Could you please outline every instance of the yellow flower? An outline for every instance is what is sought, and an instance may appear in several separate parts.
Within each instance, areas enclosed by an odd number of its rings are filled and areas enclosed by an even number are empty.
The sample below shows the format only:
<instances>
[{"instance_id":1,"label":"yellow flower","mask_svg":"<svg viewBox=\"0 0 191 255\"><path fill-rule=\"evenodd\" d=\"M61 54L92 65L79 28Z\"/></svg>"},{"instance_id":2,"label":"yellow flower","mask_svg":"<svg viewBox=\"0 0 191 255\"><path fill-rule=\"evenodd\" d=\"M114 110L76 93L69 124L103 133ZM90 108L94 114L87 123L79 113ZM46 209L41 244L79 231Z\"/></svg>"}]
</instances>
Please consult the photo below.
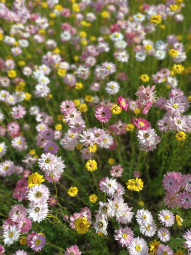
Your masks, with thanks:
<instances>
[{"instance_id":1,"label":"yellow flower","mask_svg":"<svg viewBox=\"0 0 191 255\"><path fill-rule=\"evenodd\" d=\"M126 129L127 132L131 131L132 132L133 131L135 127L134 124L127 124Z\"/></svg>"},{"instance_id":2,"label":"yellow flower","mask_svg":"<svg viewBox=\"0 0 191 255\"><path fill-rule=\"evenodd\" d=\"M176 72L174 73L179 73L179 74L183 72L184 70L184 66L180 64L175 64L172 69L172 71Z\"/></svg>"},{"instance_id":3,"label":"yellow flower","mask_svg":"<svg viewBox=\"0 0 191 255\"><path fill-rule=\"evenodd\" d=\"M50 92L48 95L49 100L50 99L54 98L53 97L53 96Z\"/></svg>"},{"instance_id":4,"label":"yellow flower","mask_svg":"<svg viewBox=\"0 0 191 255\"><path fill-rule=\"evenodd\" d=\"M156 24L160 24L162 21L161 15L157 14L155 15L150 18L150 22Z\"/></svg>"},{"instance_id":5,"label":"yellow flower","mask_svg":"<svg viewBox=\"0 0 191 255\"><path fill-rule=\"evenodd\" d=\"M111 112L114 114L120 114L122 110L117 104L114 104L111 108Z\"/></svg>"},{"instance_id":6,"label":"yellow flower","mask_svg":"<svg viewBox=\"0 0 191 255\"><path fill-rule=\"evenodd\" d=\"M165 25L160 25L160 28L164 30L166 28Z\"/></svg>"},{"instance_id":7,"label":"yellow flower","mask_svg":"<svg viewBox=\"0 0 191 255\"><path fill-rule=\"evenodd\" d=\"M115 159L111 158L108 159L108 164L113 165L115 164Z\"/></svg>"},{"instance_id":8,"label":"yellow flower","mask_svg":"<svg viewBox=\"0 0 191 255\"><path fill-rule=\"evenodd\" d=\"M77 149L80 150L81 150L83 146L81 145L83 144L78 143L76 146Z\"/></svg>"},{"instance_id":9,"label":"yellow flower","mask_svg":"<svg viewBox=\"0 0 191 255\"><path fill-rule=\"evenodd\" d=\"M58 5L60 4L56 5L55 4L54 9L55 9L60 12L63 10L63 9L62 5Z\"/></svg>"},{"instance_id":10,"label":"yellow flower","mask_svg":"<svg viewBox=\"0 0 191 255\"><path fill-rule=\"evenodd\" d=\"M97 144L94 144L90 146L89 145L88 149L90 152L95 153L96 152L98 147Z\"/></svg>"},{"instance_id":11,"label":"yellow flower","mask_svg":"<svg viewBox=\"0 0 191 255\"><path fill-rule=\"evenodd\" d=\"M75 12L79 12L80 10L80 8L78 4L73 4L72 6L72 10Z\"/></svg>"},{"instance_id":12,"label":"yellow flower","mask_svg":"<svg viewBox=\"0 0 191 255\"><path fill-rule=\"evenodd\" d=\"M180 250L179 250L174 254L177 255L183 255L183 252Z\"/></svg>"},{"instance_id":13,"label":"yellow flower","mask_svg":"<svg viewBox=\"0 0 191 255\"><path fill-rule=\"evenodd\" d=\"M174 49L170 49L168 52L171 57L177 57L178 55L178 51Z\"/></svg>"},{"instance_id":14,"label":"yellow flower","mask_svg":"<svg viewBox=\"0 0 191 255\"><path fill-rule=\"evenodd\" d=\"M177 213L176 218L177 225L180 226L178 227L182 226L183 220Z\"/></svg>"},{"instance_id":15,"label":"yellow flower","mask_svg":"<svg viewBox=\"0 0 191 255\"><path fill-rule=\"evenodd\" d=\"M142 190L143 188L143 181L141 179L135 178L137 179L129 179L127 183L126 182L127 187L129 190L138 191L138 192Z\"/></svg>"},{"instance_id":16,"label":"yellow flower","mask_svg":"<svg viewBox=\"0 0 191 255\"><path fill-rule=\"evenodd\" d=\"M92 102L93 98L91 95L86 95L85 97L85 101L90 102Z\"/></svg>"},{"instance_id":17,"label":"yellow flower","mask_svg":"<svg viewBox=\"0 0 191 255\"><path fill-rule=\"evenodd\" d=\"M25 245L27 242L27 236L22 236L19 241L21 245Z\"/></svg>"},{"instance_id":18,"label":"yellow flower","mask_svg":"<svg viewBox=\"0 0 191 255\"><path fill-rule=\"evenodd\" d=\"M188 101L190 101L191 103L191 95L189 96L188 97Z\"/></svg>"},{"instance_id":19,"label":"yellow flower","mask_svg":"<svg viewBox=\"0 0 191 255\"><path fill-rule=\"evenodd\" d=\"M96 170L97 170L97 162L94 160L89 160L87 161L85 166L88 171L92 172Z\"/></svg>"},{"instance_id":20,"label":"yellow flower","mask_svg":"<svg viewBox=\"0 0 191 255\"><path fill-rule=\"evenodd\" d=\"M135 107L134 112L136 115L140 114L141 110L138 108L136 108Z\"/></svg>"},{"instance_id":21,"label":"yellow flower","mask_svg":"<svg viewBox=\"0 0 191 255\"><path fill-rule=\"evenodd\" d=\"M80 37L85 38L87 35L87 33L83 31L82 30L79 34Z\"/></svg>"},{"instance_id":22,"label":"yellow flower","mask_svg":"<svg viewBox=\"0 0 191 255\"><path fill-rule=\"evenodd\" d=\"M73 58L76 63L79 59L79 56L74 56Z\"/></svg>"},{"instance_id":23,"label":"yellow flower","mask_svg":"<svg viewBox=\"0 0 191 255\"><path fill-rule=\"evenodd\" d=\"M144 202L143 201L139 201L139 205L143 207L144 206Z\"/></svg>"},{"instance_id":24,"label":"yellow flower","mask_svg":"<svg viewBox=\"0 0 191 255\"><path fill-rule=\"evenodd\" d=\"M81 45L86 46L88 44L87 40L83 39L82 41L81 39Z\"/></svg>"},{"instance_id":25,"label":"yellow flower","mask_svg":"<svg viewBox=\"0 0 191 255\"><path fill-rule=\"evenodd\" d=\"M48 15L52 18L55 18L56 16L56 14L55 13L51 13Z\"/></svg>"},{"instance_id":26,"label":"yellow flower","mask_svg":"<svg viewBox=\"0 0 191 255\"><path fill-rule=\"evenodd\" d=\"M15 78L17 74L15 70L12 69L8 71L8 77L11 78Z\"/></svg>"},{"instance_id":27,"label":"yellow flower","mask_svg":"<svg viewBox=\"0 0 191 255\"><path fill-rule=\"evenodd\" d=\"M70 187L68 190L68 195L72 196L70 197L75 197L78 193L78 188L76 187Z\"/></svg>"},{"instance_id":28,"label":"yellow flower","mask_svg":"<svg viewBox=\"0 0 191 255\"><path fill-rule=\"evenodd\" d=\"M155 255L158 253L156 253L158 248L160 244L160 241L155 240L151 242L150 245L150 253L151 255Z\"/></svg>"},{"instance_id":29,"label":"yellow flower","mask_svg":"<svg viewBox=\"0 0 191 255\"><path fill-rule=\"evenodd\" d=\"M60 53L60 49L59 48L55 48L53 51L53 53L58 54Z\"/></svg>"},{"instance_id":30,"label":"yellow flower","mask_svg":"<svg viewBox=\"0 0 191 255\"><path fill-rule=\"evenodd\" d=\"M74 103L76 107L80 105L80 101L81 100L77 99L73 101L75 102Z\"/></svg>"},{"instance_id":31,"label":"yellow flower","mask_svg":"<svg viewBox=\"0 0 191 255\"><path fill-rule=\"evenodd\" d=\"M23 66L27 64L26 63L25 61L20 61L18 62L19 66Z\"/></svg>"},{"instance_id":32,"label":"yellow flower","mask_svg":"<svg viewBox=\"0 0 191 255\"><path fill-rule=\"evenodd\" d=\"M46 33L47 32L43 29L41 29L37 32L41 35L45 35Z\"/></svg>"},{"instance_id":33,"label":"yellow flower","mask_svg":"<svg viewBox=\"0 0 191 255\"><path fill-rule=\"evenodd\" d=\"M146 74L144 74L140 76L141 81L144 82L148 82L150 79L148 75Z\"/></svg>"},{"instance_id":34,"label":"yellow flower","mask_svg":"<svg viewBox=\"0 0 191 255\"><path fill-rule=\"evenodd\" d=\"M25 87L26 83L24 81L20 81L18 85Z\"/></svg>"},{"instance_id":35,"label":"yellow flower","mask_svg":"<svg viewBox=\"0 0 191 255\"><path fill-rule=\"evenodd\" d=\"M175 137L178 141L182 141L186 140L187 136L185 132L181 131L177 132L179 133L176 133Z\"/></svg>"},{"instance_id":36,"label":"yellow flower","mask_svg":"<svg viewBox=\"0 0 191 255\"><path fill-rule=\"evenodd\" d=\"M18 85L17 85L15 89L17 92L20 92L24 90L24 86Z\"/></svg>"},{"instance_id":37,"label":"yellow flower","mask_svg":"<svg viewBox=\"0 0 191 255\"><path fill-rule=\"evenodd\" d=\"M25 95L24 99L26 100L30 100L32 96L30 93L26 92Z\"/></svg>"},{"instance_id":38,"label":"yellow flower","mask_svg":"<svg viewBox=\"0 0 191 255\"><path fill-rule=\"evenodd\" d=\"M95 194L91 194L89 197L89 201L92 203L96 203L98 198Z\"/></svg>"},{"instance_id":39,"label":"yellow flower","mask_svg":"<svg viewBox=\"0 0 191 255\"><path fill-rule=\"evenodd\" d=\"M14 46L18 46L19 44L16 40L14 43Z\"/></svg>"},{"instance_id":40,"label":"yellow flower","mask_svg":"<svg viewBox=\"0 0 191 255\"><path fill-rule=\"evenodd\" d=\"M80 217L76 219L74 223L75 225L75 229L78 233L79 234L84 234L89 230L90 226L90 225L86 218L84 217L82 218Z\"/></svg>"},{"instance_id":41,"label":"yellow flower","mask_svg":"<svg viewBox=\"0 0 191 255\"><path fill-rule=\"evenodd\" d=\"M75 89L80 90L83 88L83 84L81 82L77 82L75 85Z\"/></svg>"},{"instance_id":42,"label":"yellow flower","mask_svg":"<svg viewBox=\"0 0 191 255\"><path fill-rule=\"evenodd\" d=\"M57 114L57 119L60 121L62 121L63 117L62 113L61 115L60 113L58 116Z\"/></svg>"},{"instance_id":43,"label":"yellow flower","mask_svg":"<svg viewBox=\"0 0 191 255\"><path fill-rule=\"evenodd\" d=\"M62 124L56 124L55 127L56 130L61 131L62 129Z\"/></svg>"},{"instance_id":44,"label":"yellow flower","mask_svg":"<svg viewBox=\"0 0 191 255\"><path fill-rule=\"evenodd\" d=\"M179 35L176 36L178 40L182 40L183 38L183 36L179 34Z\"/></svg>"},{"instance_id":45,"label":"yellow flower","mask_svg":"<svg viewBox=\"0 0 191 255\"><path fill-rule=\"evenodd\" d=\"M36 151L33 149L32 148L29 152L30 155L35 155Z\"/></svg>"},{"instance_id":46,"label":"yellow flower","mask_svg":"<svg viewBox=\"0 0 191 255\"><path fill-rule=\"evenodd\" d=\"M91 36L90 39L92 41L96 41L96 37L95 36Z\"/></svg>"},{"instance_id":47,"label":"yellow flower","mask_svg":"<svg viewBox=\"0 0 191 255\"><path fill-rule=\"evenodd\" d=\"M66 70L62 68L58 68L57 72L59 76L64 77L66 74Z\"/></svg>"},{"instance_id":48,"label":"yellow flower","mask_svg":"<svg viewBox=\"0 0 191 255\"><path fill-rule=\"evenodd\" d=\"M44 179L43 175L41 175L36 172L37 173L33 173L33 174L29 176L28 183L28 187L31 188L36 185L38 184L39 186L43 181L44 183Z\"/></svg>"},{"instance_id":49,"label":"yellow flower","mask_svg":"<svg viewBox=\"0 0 191 255\"><path fill-rule=\"evenodd\" d=\"M171 11L176 11L178 9L178 5L170 5L169 7Z\"/></svg>"},{"instance_id":50,"label":"yellow flower","mask_svg":"<svg viewBox=\"0 0 191 255\"><path fill-rule=\"evenodd\" d=\"M105 11L104 11L102 12L101 13L101 17L106 19L109 18L110 18L110 16L109 12Z\"/></svg>"},{"instance_id":51,"label":"yellow flower","mask_svg":"<svg viewBox=\"0 0 191 255\"><path fill-rule=\"evenodd\" d=\"M145 50L149 51L152 50L152 45L149 44L144 46Z\"/></svg>"},{"instance_id":52,"label":"yellow flower","mask_svg":"<svg viewBox=\"0 0 191 255\"><path fill-rule=\"evenodd\" d=\"M87 112L88 108L86 104L84 103L80 105L79 108L80 112Z\"/></svg>"},{"instance_id":53,"label":"yellow flower","mask_svg":"<svg viewBox=\"0 0 191 255\"><path fill-rule=\"evenodd\" d=\"M4 36L2 35L4 34L0 33L0 41L2 41Z\"/></svg>"},{"instance_id":54,"label":"yellow flower","mask_svg":"<svg viewBox=\"0 0 191 255\"><path fill-rule=\"evenodd\" d=\"M47 8L48 6L49 5L45 2L42 2L41 4L42 8Z\"/></svg>"}]
</instances>

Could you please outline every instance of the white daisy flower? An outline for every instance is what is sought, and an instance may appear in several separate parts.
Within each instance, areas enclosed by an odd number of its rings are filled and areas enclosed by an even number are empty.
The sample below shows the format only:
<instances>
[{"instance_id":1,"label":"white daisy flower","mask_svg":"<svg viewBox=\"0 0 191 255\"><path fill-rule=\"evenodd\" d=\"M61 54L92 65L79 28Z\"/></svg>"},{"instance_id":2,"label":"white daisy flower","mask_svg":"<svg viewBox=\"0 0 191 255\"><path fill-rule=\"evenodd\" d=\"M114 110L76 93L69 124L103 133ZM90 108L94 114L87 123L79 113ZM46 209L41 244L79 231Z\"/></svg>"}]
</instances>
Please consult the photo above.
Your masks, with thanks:
<instances>
[{"instance_id":1,"label":"white daisy flower","mask_svg":"<svg viewBox=\"0 0 191 255\"><path fill-rule=\"evenodd\" d=\"M7 152L7 147L3 141L1 144L0 142L0 156L1 158L4 154L5 156L6 150Z\"/></svg>"},{"instance_id":2,"label":"white daisy flower","mask_svg":"<svg viewBox=\"0 0 191 255\"><path fill-rule=\"evenodd\" d=\"M46 203L37 204L33 202L32 202L29 204L29 208L26 210L28 214L28 218L35 222L40 222L46 218L48 213L48 204Z\"/></svg>"},{"instance_id":3,"label":"white daisy flower","mask_svg":"<svg viewBox=\"0 0 191 255\"><path fill-rule=\"evenodd\" d=\"M106 92L110 95L112 95L116 94L119 90L120 87L119 86L117 82L114 81L110 81L112 82L108 82L106 85L106 89L105 87Z\"/></svg>"},{"instance_id":4,"label":"white daisy flower","mask_svg":"<svg viewBox=\"0 0 191 255\"><path fill-rule=\"evenodd\" d=\"M49 197L49 192L50 194L48 187L42 184L38 185L36 185L29 189L27 196L28 199L32 202L38 203L42 203L47 201Z\"/></svg>"},{"instance_id":5,"label":"white daisy flower","mask_svg":"<svg viewBox=\"0 0 191 255\"><path fill-rule=\"evenodd\" d=\"M14 243L14 241L18 241L20 234L20 232L15 225L11 225L13 226L10 226L8 230L4 231L3 236L4 243L9 246L10 245Z\"/></svg>"}]
</instances>

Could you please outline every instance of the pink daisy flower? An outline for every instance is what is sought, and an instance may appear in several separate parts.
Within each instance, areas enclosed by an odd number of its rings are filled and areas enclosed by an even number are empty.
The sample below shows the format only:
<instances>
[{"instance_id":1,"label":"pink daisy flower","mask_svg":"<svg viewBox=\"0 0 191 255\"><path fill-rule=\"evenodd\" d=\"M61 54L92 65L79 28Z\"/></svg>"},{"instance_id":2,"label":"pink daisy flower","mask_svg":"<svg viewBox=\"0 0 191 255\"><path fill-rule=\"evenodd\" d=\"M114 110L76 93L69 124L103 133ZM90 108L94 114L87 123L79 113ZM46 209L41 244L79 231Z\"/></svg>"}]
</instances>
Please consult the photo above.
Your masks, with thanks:
<instances>
[{"instance_id":1,"label":"pink daisy flower","mask_svg":"<svg viewBox=\"0 0 191 255\"><path fill-rule=\"evenodd\" d=\"M183 207L184 208L186 209L191 208L191 194L187 192L183 192L179 194L179 200Z\"/></svg>"},{"instance_id":2,"label":"pink daisy flower","mask_svg":"<svg viewBox=\"0 0 191 255\"><path fill-rule=\"evenodd\" d=\"M66 252L65 250L65 255L81 255L82 254L77 245L72 245L71 247L67 248Z\"/></svg>"},{"instance_id":3,"label":"pink daisy flower","mask_svg":"<svg viewBox=\"0 0 191 255\"><path fill-rule=\"evenodd\" d=\"M147 130L150 126L150 124L146 119L140 118L139 119L135 119L134 124L138 129L143 130Z\"/></svg>"},{"instance_id":4,"label":"pink daisy flower","mask_svg":"<svg viewBox=\"0 0 191 255\"><path fill-rule=\"evenodd\" d=\"M95 112L95 116L100 122L104 122L104 123L108 122L111 117L111 112L109 108L105 106L97 106Z\"/></svg>"},{"instance_id":5,"label":"pink daisy flower","mask_svg":"<svg viewBox=\"0 0 191 255\"><path fill-rule=\"evenodd\" d=\"M170 233L168 229L166 228L161 228L159 229L157 234L160 240L160 241L164 242L168 242L170 239Z\"/></svg>"},{"instance_id":6,"label":"pink daisy flower","mask_svg":"<svg viewBox=\"0 0 191 255\"><path fill-rule=\"evenodd\" d=\"M161 224L167 227L171 227L174 223L175 219L173 213L171 211L167 210L161 210L158 215L159 220Z\"/></svg>"},{"instance_id":7,"label":"pink daisy flower","mask_svg":"<svg viewBox=\"0 0 191 255\"><path fill-rule=\"evenodd\" d=\"M121 109L123 109L127 111L128 105L127 101L126 100L126 99L121 96L119 96L117 101Z\"/></svg>"},{"instance_id":8,"label":"pink daisy flower","mask_svg":"<svg viewBox=\"0 0 191 255\"><path fill-rule=\"evenodd\" d=\"M126 228L120 228L119 230L115 230L115 234L114 236L115 240L117 240L119 244L123 247L125 246L128 247L132 240L134 235L134 232L128 227L124 227Z\"/></svg>"},{"instance_id":9,"label":"pink daisy flower","mask_svg":"<svg viewBox=\"0 0 191 255\"><path fill-rule=\"evenodd\" d=\"M152 106L152 102L148 101L144 106L143 111L142 109L142 113L145 115L148 114L148 113Z\"/></svg>"},{"instance_id":10,"label":"pink daisy flower","mask_svg":"<svg viewBox=\"0 0 191 255\"><path fill-rule=\"evenodd\" d=\"M166 245L166 246L162 244L160 244L157 250L157 255L162 255L166 254L170 255L174 255L174 254L170 247Z\"/></svg>"},{"instance_id":11,"label":"pink daisy flower","mask_svg":"<svg viewBox=\"0 0 191 255\"><path fill-rule=\"evenodd\" d=\"M180 207L181 207L181 204L179 200L178 194L172 192L168 192L164 198L164 202L165 206L167 206L173 209L177 206Z\"/></svg>"},{"instance_id":12,"label":"pink daisy flower","mask_svg":"<svg viewBox=\"0 0 191 255\"><path fill-rule=\"evenodd\" d=\"M111 176L114 177L121 177L122 175L123 169L120 165L116 165L112 167L110 171Z\"/></svg>"},{"instance_id":13,"label":"pink daisy flower","mask_svg":"<svg viewBox=\"0 0 191 255\"><path fill-rule=\"evenodd\" d=\"M189 249L191 249L191 229L186 232L185 233L183 236L184 240L185 238L186 240L184 243L185 247Z\"/></svg>"}]
</instances>

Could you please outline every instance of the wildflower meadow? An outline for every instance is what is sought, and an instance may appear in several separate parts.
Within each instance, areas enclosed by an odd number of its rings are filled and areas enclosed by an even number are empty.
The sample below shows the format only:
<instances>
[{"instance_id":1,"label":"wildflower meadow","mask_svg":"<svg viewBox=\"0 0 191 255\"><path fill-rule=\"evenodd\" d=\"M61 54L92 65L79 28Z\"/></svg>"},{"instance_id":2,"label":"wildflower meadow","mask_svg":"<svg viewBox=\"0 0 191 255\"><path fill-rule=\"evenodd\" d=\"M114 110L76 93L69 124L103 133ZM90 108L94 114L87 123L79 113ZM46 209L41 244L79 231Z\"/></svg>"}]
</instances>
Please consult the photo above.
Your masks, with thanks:
<instances>
[{"instance_id":1,"label":"wildflower meadow","mask_svg":"<svg viewBox=\"0 0 191 255\"><path fill-rule=\"evenodd\" d=\"M191 0L23 0L0 0L0 255L7 255L150 255L191 255L191 54Z\"/></svg>"}]
</instances>

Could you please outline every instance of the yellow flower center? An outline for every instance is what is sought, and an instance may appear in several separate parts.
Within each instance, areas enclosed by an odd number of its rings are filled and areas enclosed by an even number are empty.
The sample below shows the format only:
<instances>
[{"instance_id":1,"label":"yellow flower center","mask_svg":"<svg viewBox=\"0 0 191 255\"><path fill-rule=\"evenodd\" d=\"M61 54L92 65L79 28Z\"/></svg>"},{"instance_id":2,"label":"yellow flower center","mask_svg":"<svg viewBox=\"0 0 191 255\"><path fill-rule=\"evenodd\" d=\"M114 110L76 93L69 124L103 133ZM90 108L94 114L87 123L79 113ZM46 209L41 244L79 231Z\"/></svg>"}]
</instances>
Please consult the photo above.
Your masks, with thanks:
<instances>
[{"instance_id":1,"label":"yellow flower center","mask_svg":"<svg viewBox=\"0 0 191 255\"><path fill-rule=\"evenodd\" d=\"M149 225L145 228L150 229L150 225Z\"/></svg>"},{"instance_id":2,"label":"yellow flower center","mask_svg":"<svg viewBox=\"0 0 191 255\"><path fill-rule=\"evenodd\" d=\"M164 215L164 217L167 221L169 218L169 216L168 215Z\"/></svg>"},{"instance_id":3,"label":"yellow flower center","mask_svg":"<svg viewBox=\"0 0 191 255\"><path fill-rule=\"evenodd\" d=\"M39 239L38 238L35 242L35 245L40 245L41 244L41 240Z\"/></svg>"},{"instance_id":4,"label":"yellow flower center","mask_svg":"<svg viewBox=\"0 0 191 255\"><path fill-rule=\"evenodd\" d=\"M9 234L9 238L10 238L14 235L13 234L11 231Z\"/></svg>"},{"instance_id":5,"label":"yellow flower center","mask_svg":"<svg viewBox=\"0 0 191 255\"><path fill-rule=\"evenodd\" d=\"M37 191L35 195L36 198L38 198L42 197L42 193L39 191Z\"/></svg>"},{"instance_id":6,"label":"yellow flower center","mask_svg":"<svg viewBox=\"0 0 191 255\"><path fill-rule=\"evenodd\" d=\"M34 177L32 181L33 185L34 184L38 183L38 178Z\"/></svg>"},{"instance_id":7,"label":"yellow flower center","mask_svg":"<svg viewBox=\"0 0 191 255\"><path fill-rule=\"evenodd\" d=\"M141 251L141 246L140 245L136 245L135 249L137 250L135 251Z\"/></svg>"},{"instance_id":8,"label":"yellow flower center","mask_svg":"<svg viewBox=\"0 0 191 255\"><path fill-rule=\"evenodd\" d=\"M139 122L139 125L143 127L145 124L143 122Z\"/></svg>"},{"instance_id":9,"label":"yellow flower center","mask_svg":"<svg viewBox=\"0 0 191 255\"><path fill-rule=\"evenodd\" d=\"M50 163L51 161L48 157L46 160L45 158L45 163Z\"/></svg>"},{"instance_id":10,"label":"yellow flower center","mask_svg":"<svg viewBox=\"0 0 191 255\"><path fill-rule=\"evenodd\" d=\"M122 234L122 236L125 240L127 238L127 234L123 233L125 234Z\"/></svg>"},{"instance_id":11,"label":"yellow flower center","mask_svg":"<svg viewBox=\"0 0 191 255\"><path fill-rule=\"evenodd\" d=\"M7 171L8 170L8 166L4 166L4 171Z\"/></svg>"},{"instance_id":12,"label":"yellow flower center","mask_svg":"<svg viewBox=\"0 0 191 255\"><path fill-rule=\"evenodd\" d=\"M84 228L85 224L84 226L84 223L80 223L79 226L80 228Z\"/></svg>"},{"instance_id":13,"label":"yellow flower center","mask_svg":"<svg viewBox=\"0 0 191 255\"><path fill-rule=\"evenodd\" d=\"M178 107L178 105L177 104L173 104L173 108L177 109Z\"/></svg>"}]
</instances>

